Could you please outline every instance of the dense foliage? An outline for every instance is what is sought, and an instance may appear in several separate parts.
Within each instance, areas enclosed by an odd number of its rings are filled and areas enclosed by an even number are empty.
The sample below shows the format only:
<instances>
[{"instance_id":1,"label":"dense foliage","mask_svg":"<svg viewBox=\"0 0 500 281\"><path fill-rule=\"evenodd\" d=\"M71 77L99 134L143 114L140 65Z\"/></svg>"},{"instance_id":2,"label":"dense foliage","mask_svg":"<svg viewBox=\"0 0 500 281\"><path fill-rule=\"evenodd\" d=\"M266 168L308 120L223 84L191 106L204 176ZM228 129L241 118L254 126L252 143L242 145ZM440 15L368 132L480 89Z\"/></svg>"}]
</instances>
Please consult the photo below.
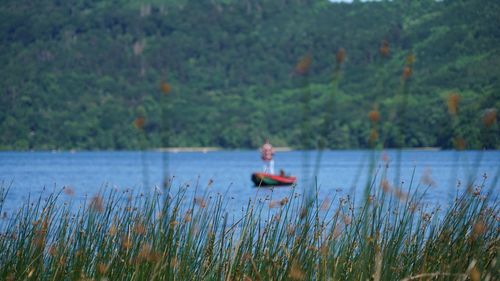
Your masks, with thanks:
<instances>
[{"instance_id":1,"label":"dense foliage","mask_svg":"<svg viewBox=\"0 0 500 281\"><path fill-rule=\"evenodd\" d=\"M257 0L235 1L223 0L117 1L5 0L0 6L0 74L0 149L130 149L175 146L257 147L267 135L276 146L316 147L320 135L327 148L361 148L373 146L397 147L500 148L497 111L500 107L500 24L499 20L500 2L495 0L439 1L389 1L342 3L307 0ZM305 71L297 70L297 62L305 56L311 60ZM345 49L345 59L336 62L336 52Z\"/></svg>"}]
</instances>

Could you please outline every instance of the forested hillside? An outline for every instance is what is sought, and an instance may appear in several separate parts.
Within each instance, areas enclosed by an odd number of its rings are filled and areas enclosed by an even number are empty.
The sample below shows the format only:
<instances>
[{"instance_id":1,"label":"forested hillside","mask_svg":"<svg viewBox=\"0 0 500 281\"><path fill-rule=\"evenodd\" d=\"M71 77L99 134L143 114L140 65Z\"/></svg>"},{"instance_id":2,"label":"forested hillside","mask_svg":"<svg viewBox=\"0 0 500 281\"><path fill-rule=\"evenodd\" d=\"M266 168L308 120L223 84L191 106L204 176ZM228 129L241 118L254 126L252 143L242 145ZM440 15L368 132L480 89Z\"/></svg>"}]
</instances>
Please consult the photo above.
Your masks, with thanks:
<instances>
[{"instance_id":1,"label":"forested hillside","mask_svg":"<svg viewBox=\"0 0 500 281\"><path fill-rule=\"evenodd\" d=\"M141 149L171 146L218 146L226 148L250 148L258 146L267 135L276 146L345 148L392 147L429 147L479 149L500 147L498 116L500 99L500 0L413 1L409 0L343 3L331 3L325 0L221 0L119 1L4 0L0 5L0 149Z\"/></svg>"}]
</instances>

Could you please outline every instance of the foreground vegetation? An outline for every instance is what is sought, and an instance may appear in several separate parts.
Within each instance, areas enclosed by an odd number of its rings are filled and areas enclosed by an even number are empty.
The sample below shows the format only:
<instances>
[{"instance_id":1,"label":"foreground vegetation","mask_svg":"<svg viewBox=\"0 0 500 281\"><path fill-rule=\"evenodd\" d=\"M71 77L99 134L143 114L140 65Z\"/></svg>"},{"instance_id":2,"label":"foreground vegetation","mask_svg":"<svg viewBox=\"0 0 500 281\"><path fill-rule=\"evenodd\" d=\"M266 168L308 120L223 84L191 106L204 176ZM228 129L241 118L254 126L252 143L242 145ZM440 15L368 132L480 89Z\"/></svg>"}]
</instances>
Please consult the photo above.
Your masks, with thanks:
<instances>
[{"instance_id":1,"label":"foreground vegetation","mask_svg":"<svg viewBox=\"0 0 500 281\"><path fill-rule=\"evenodd\" d=\"M385 135L385 147L435 147L452 148L456 134L464 137L468 149L500 148L499 125L491 126L488 139L480 140L485 134L480 117L500 108L500 67L499 0L423 1L355 1L351 4L333 3L326 0L250 0L242 1L224 0L202 1L192 0L146 1L126 0L110 1L3 0L0 6L0 89L0 149L132 149L175 146L215 146L227 148L256 148L267 135L276 146L301 147L301 115L302 103L305 87L310 91L310 131L320 132L324 113L333 110L331 133L325 144L327 148L367 148L371 125L365 118L368 111L377 108L381 114L381 134ZM346 57L334 104L327 108L336 51L341 48L345 49ZM402 68L409 52L415 56L410 92L404 100L398 93ZM309 53L312 59L308 81L304 83L294 75L294 66L301 57ZM457 120L450 122L445 101L450 93L459 94L461 108ZM398 130L390 129L403 102L408 108L403 127ZM144 131L139 133L134 127L134 120L141 120ZM309 143L306 148L316 148Z\"/></svg>"},{"instance_id":2,"label":"foreground vegetation","mask_svg":"<svg viewBox=\"0 0 500 281\"><path fill-rule=\"evenodd\" d=\"M484 182L467 186L466 190L449 205L434 209L422 201L422 195L412 183L402 188L393 187L382 176L366 187L368 196L359 200L335 196L321 201L311 192L300 194L292 187L289 196L282 198L253 198L239 214L227 212L229 199L221 195L208 195L191 198L185 197L188 187L165 189L170 195L158 193L146 196L128 191L110 190L95 196L82 206L64 202L73 192L67 188L44 199L26 202L18 211L0 220L0 280L350 280L497 280L500 275L499 253L500 249L500 228L499 203ZM0 210L7 190L1 190Z\"/></svg>"}]
</instances>

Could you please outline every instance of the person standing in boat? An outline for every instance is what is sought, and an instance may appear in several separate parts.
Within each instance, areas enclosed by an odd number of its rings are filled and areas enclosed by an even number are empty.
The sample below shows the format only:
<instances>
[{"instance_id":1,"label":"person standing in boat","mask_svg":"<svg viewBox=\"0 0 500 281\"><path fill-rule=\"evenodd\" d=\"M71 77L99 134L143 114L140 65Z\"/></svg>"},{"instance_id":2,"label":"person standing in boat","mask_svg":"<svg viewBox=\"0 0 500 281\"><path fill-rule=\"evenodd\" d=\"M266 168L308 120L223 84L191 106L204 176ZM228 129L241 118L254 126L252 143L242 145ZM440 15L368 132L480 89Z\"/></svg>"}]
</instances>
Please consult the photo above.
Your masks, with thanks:
<instances>
[{"instance_id":1,"label":"person standing in boat","mask_svg":"<svg viewBox=\"0 0 500 281\"><path fill-rule=\"evenodd\" d=\"M271 174L274 174L274 162L273 157L274 153L274 149L270 143L269 142L268 138L266 138L264 143L261 147L261 157L264 163L264 172Z\"/></svg>"}]
</instances>

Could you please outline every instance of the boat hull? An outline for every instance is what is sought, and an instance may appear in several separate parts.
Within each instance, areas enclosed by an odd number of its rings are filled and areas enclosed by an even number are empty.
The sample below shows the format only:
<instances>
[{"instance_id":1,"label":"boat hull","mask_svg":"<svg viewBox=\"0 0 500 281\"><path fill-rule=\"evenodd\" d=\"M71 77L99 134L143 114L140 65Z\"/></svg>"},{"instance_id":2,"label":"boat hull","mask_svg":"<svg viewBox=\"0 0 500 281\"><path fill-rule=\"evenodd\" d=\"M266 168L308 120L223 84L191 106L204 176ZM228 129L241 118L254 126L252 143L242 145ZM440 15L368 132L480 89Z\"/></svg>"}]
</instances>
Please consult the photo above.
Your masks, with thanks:
<instances>
[{"instance_id":1,"label":"boat hull","mask_svg":"<svg viewBox=\"0 0 500 281\"><path fill-rule=\"evenodd\" d=\"M296 181L296 177L290 176L281 176L264 173L253 173L251 177L251 179L255 185L256 186L282 186L291 185L295 183Z\"/></svg>"}]
</instances>

